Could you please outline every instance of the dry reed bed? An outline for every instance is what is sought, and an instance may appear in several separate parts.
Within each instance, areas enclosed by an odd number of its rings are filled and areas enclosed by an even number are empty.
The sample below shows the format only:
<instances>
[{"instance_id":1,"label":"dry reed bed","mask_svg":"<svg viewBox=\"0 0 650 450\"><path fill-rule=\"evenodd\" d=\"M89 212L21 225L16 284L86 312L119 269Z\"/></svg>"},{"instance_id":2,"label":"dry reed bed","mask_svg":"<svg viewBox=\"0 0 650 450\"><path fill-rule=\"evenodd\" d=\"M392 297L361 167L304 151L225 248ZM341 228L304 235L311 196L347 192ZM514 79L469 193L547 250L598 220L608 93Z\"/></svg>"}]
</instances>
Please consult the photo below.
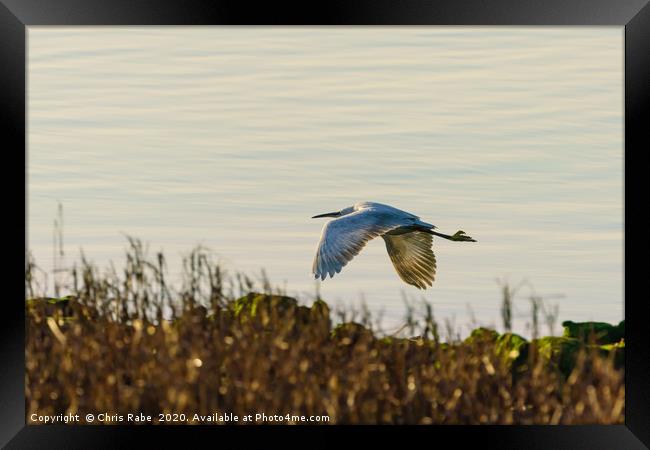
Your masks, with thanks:
<instances>
[{"instance_id":1,"label":"dry reed bed","mask_svg":"<svg viewBox=\"0 0 650 450\"><path fill-rule=\"evenodd\" d=\"M328 415L330 424L582 424L624 423L624 373L615 368L613 358L602 357L598 352L580 350L574 369L566 376L531 345L524 365L513 369L513 353L500 351L489 336L443 344L431 336L429 325L421 337L405 339L382 336L354 322L333 328L328 305L321 300L306 308L290 298L272 294L268 285L262 286L267 294L249 294L237 300L238 295L254 287L254 283L244 276L228 277L199 249L186 260L187 281L179 292L172 292L165 283L162 256L149 263L138 241L133 241L124 273L102 275L88 263L72 274L72 298L52 304L41 299L26 302L26 415L81 414L105 412L114 414L143 413L157 417L159 413L196 414L231 413L241 417L248 414ZM28 291L34 295L34 267L31 262L27 272Z\"/></svg>"}]
</instances>

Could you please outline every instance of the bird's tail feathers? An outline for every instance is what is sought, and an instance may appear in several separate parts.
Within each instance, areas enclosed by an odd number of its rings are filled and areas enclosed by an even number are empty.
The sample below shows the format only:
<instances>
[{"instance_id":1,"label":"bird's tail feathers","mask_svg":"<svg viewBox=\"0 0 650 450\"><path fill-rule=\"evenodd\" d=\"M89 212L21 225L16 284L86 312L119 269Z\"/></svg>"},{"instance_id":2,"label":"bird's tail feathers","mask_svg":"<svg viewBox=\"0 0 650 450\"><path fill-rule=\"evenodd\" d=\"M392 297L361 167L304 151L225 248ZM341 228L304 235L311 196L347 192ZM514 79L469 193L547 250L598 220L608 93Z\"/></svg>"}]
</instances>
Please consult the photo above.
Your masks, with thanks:
<instances>
[{"instance_id":1,"label":"bird's tail feathers","mask_svg":"<svg viewBox=\"0 0 650 450\"><path fill-rule=\"evenodd\" d=\"M425 229L434 229L438 228L434 225L426 222L420 221L422 220L418 220L414 222L416 226L421 227Z\"/></svg>"}]
</instances>

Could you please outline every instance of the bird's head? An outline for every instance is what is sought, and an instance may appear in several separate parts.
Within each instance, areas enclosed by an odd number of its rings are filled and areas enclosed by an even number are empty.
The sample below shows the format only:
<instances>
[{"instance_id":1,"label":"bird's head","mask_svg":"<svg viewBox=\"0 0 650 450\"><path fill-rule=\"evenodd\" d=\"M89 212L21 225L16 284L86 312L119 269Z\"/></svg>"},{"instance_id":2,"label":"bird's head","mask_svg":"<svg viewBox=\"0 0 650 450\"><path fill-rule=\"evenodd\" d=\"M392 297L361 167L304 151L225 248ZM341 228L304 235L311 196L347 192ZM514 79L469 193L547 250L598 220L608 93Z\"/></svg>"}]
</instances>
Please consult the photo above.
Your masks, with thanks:
<instances>
[{"instance_id":1,"label":"bird's head","mask_svg":"<svg viewBox=\"0 0 650 450\"><path fill-rule=\"evenodd\" d=\"M348 214L354 211L354 206L352 206L343 209L339 211L321 214L311 217L313 218L334 217L340 217Z\"/></svg>"}]
</instances>

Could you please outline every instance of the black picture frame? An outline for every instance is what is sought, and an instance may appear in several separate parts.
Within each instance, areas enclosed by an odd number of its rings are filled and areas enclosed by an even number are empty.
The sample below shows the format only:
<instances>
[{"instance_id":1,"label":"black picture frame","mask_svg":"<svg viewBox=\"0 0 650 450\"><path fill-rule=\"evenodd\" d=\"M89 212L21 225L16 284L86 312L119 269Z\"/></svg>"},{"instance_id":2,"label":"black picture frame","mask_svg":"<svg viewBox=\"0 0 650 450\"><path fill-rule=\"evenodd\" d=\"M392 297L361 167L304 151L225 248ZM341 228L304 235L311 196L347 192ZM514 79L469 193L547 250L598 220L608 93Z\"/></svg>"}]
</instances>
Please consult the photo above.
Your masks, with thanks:
<instances>
[{"instance_id":1,"label":"black picture frame","mask_svg":"<svg viewBox=\"0 0 650 450\"><path fill-rule=\"evenodd\" d=\"M3 155L11 159L2 177L5 194L5 247L8 251L6 277L10 287L4 296L0 372L1 376L0 443L8 448L93 448L130 446L134 437L146 437L149 444L162 440L167 446L191 444L199 432L210 432L215 443L226 436L237 438L239 443L246 437L263 437L278 431L293 433L289 440L302 445L341 441L340 431L366 441L370 438L385 441L389 436L414 447L420 441L438 445L442 439L460 446L470 443L499 448L637 449L650 447L650 356L646 339L642 338L647 319L644 310L648 294L643 289L645 264L641 264L643 232L640 228L640 216L647 205L643 192L642 157L650 148L648 135L650 100L650 7L647 0L429 0L333 0L296 3L275 2L255 3L218 0L0 0L0 105ZM504 426L312 427L216 427L144 427L62 425L56 426L26 426L24 387L24 306L18 298L25 296L24 273L20 274L17 261L26 257L26 167L26 27L35 25L300 25L616 25L625 27L625 164L624 217L625 243L626 392L625 425L587 426ZM283 438L281 445L292 443Z\"/></svg>"}]
</instances>

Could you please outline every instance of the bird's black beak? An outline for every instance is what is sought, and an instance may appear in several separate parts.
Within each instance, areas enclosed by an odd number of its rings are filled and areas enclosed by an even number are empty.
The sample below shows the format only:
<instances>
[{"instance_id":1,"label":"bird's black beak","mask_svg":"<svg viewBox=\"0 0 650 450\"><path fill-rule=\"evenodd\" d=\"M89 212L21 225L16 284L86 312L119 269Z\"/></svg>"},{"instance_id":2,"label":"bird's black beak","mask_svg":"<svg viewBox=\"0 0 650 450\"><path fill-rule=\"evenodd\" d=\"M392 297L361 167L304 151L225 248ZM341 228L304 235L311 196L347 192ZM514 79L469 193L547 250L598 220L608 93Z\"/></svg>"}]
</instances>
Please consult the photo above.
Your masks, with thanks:
<instances>
[{"instance_id":1,"label":"bird's black beak","mask_svg":"<svg viewBox=\"0 0 650 450\"><path fill-rule=\"evenodd\" d=\"M331 213L327 213L314 216L311 218L315 218L332 217L338 217L340 214L340 212L329 212Z\"/></svg>"}]
</instances>

